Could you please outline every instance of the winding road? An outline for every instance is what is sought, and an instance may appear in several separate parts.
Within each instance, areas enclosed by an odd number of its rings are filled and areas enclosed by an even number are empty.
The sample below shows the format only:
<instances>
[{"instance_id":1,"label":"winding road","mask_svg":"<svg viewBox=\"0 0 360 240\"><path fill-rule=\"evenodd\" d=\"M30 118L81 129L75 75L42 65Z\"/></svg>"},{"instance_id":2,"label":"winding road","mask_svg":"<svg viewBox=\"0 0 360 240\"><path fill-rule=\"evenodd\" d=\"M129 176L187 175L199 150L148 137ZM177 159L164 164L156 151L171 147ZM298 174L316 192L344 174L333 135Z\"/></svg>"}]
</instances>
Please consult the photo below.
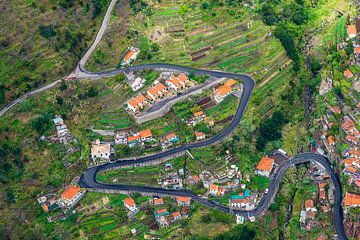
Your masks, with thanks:
<instances>
[{"instance_id":1,"label":"winding road","mask_svg":"<svg viewBox=\"0 0 360 240\"><path fill-rule=\"evenodd\" d=\"M158 63L138 65L120 69L99 72L95 73L87 71L84 66L87 60L101 39L108 24L111 12L117 0L112 0L106 13L101 27L92 45L74 70L69 76L79 79L97 79L107 77L114 76L125 71L134 71L146 69L152 69L161 71L166 70L172 70L184 72L192 71L196 74L205 74L218 77L241 79L243 84L243 89L241 98L235 115L229 126L213 138L200 142L185 145L152 155L137 158L119 159L117 161L88 168L81 176L78 183L81 187L86 188L91 191L104 191L115 192L120 191L137 192L147 194L162 194L176 196L189 196L195 201L207 206L228 212L230 211L229 207L220 204L200 197L188 191L180 190L167 190L159 188L101 183L96 180L96 176L99 172L123 166L132 166L162 158L169 157L187 150L207 146L218 142L232 133L239 123L245 111L255 85L254 80L249 76L242 74L228 73L217 71L204 70L169 64ZM262 198L256 208L248 211L244 210L233 210L233 213L239 215L246 217L258 216L264 213L271 203L275 196L286 171L291 165L309 162L315 162L323 166L330 176L335 188L335 199L333 212L335 229L339 239L344 240L348 239L346 236L343 224L342 205L342 190L338 175L335 172L327 158L324 156L311 153L302 153L281 164L272 178L267 192ZM0 110L0 117L4 115L15 106L26 98L47 90L53 88L61 82L61 79L36 89L22 96Z\"/></svg>"}]
</instances>

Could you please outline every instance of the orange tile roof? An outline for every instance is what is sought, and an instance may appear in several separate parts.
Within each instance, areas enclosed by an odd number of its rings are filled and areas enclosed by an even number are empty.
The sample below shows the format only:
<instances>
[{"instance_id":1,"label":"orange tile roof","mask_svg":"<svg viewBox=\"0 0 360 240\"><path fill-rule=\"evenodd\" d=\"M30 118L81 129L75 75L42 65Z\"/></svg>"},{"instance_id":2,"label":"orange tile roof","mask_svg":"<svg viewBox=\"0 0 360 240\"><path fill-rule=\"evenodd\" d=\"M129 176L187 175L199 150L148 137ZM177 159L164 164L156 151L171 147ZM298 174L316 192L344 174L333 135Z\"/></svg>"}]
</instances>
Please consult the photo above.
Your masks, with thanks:
<instances>
[{"instance_id":1,"label":"orange tile roof","mask_svg":"<svg viewBox=\"0 0 360 240\"><path fill-rule=\"evenodd\" d=\"M74 186L74 185L69 187L60 195L64 198L68 200L72 200L80 191L81 190L79 186Z\"/></svg>"},{"instance_id":2,"label":"orange tile roof","mask_svg":"<svg viewBox=\"0 0 360 240\"><path fill-rule=\"evenodd\" d=\"M270 172L272 168L274 163L274 159L270 158L266 156L262 157L262 158L257 166L257 170L261 170L263 171Z\"/></svg>"},{"instance_id":3,"label":"orange tile roof","mask_svg":"<svg viewBox=\"0 0 360 240\"><path fill-rule=\"evenodd\" d=\"M325 199L326 198L326 194L324 189L323 189L319 191L319 198L321 199Z\"/></svg>"},{"instance_id":4,"label":"orange tile roof","mask_svg":"<svg viewBox=\"0 0 360 240\"><path fill-rule=\"evenodd\" d=\"M128 104L135 108L140 104L141 104L147 101L145 97L141 94L132 99L128 101Z\"/></svg>"},{"instance_id":5,"label":"orange tile roof","mask_svg":"<svg viewBox=\"0 0 360 240\"><path fill-rule=\"evenodd\" d=\"M129 61L131 58L136 52L137 51L133 48L130 48L126 54L125 53L124 59L125 61Z\"/></svg>"},{"instance_id":6,"label":"orange tile roof","mask_svg":"<svg viewBox=\"0 0 360 240\"><path fill-rule=\"evenodd\" d=\"M152 134L150 129L146 129L144 130L139 132L139 136L142 138L152 137Z\"/></svg>"},{"instance_id":7,"label":"orange tile roof","mask_svg":"<svg viewBox=\"0 0 360 240\"><path fill-rule=\"evenodd\" d=\"M187 76L183 73L179 74L181 75L177 75L179 76L177 77L179 80L180 81L183 83L187 82L189 80Z\"/></svg>"},{"instance_id":8,"label":"orange tile roof","mask_svg":"<svg viewBox=\"0 0 360 240\"><path fill-rule=\"evenodd\" d=\"M49 210L48 206L49 205L46 204L42 205L42 209L46 212L50 211Z\"/></svg>"},{"instance_id":9,"label":"orange tile roof","mask_svg":"<svg viewBox=\"0 0 360 240\"><path fill-rule=\"evenodd\" d=\"M154 198L153 202L155 203L153 204L159 205L164 203L163 198Z\"/></svg>"},{"instance_id":10,"label":"orange tile roof","mask_svg":"<svg viewBox=\"0 0 360 240\"><path fill-rule=\"evenodd\" d=\"M329 136L328 138L328 142L330 145L334 145L335 144L335 140L334 136Z\"/></svg>"},{"instance_id":11,"label":"orange tile roof","mask_svg":"<svg viewBox=\"0 0 360 240\"><path fill-rule=\"evenodd\" d=\"M140 138L140 136L138 135L134 136L128 136L127 140L128 142L129 143L133 141L138 141Z\"/></svg>"},{"instance_id":12,"label":"orange tile roof","mask_svg":"<svg viewBox=\"0 0 360 240\"><path fill-rule=\"evenodd\" d=\"M353 174L357 173L357 169L351 166L347 166L346 168L345 166L345 171L350 172L348 173L353 173Z\"/></svg>"},{"instance_id":13,"label":"orange tile roof","mask_svg":"<svg viewBox=\"0 0 360 240\"><path fill-rule=\"evenodd\" d=\"M132 99L128 101L128 104L135 108L137 107L139 103L134 99Z\"/></svg>"},{"instance_id":14,"label":"orange tile roof","mask_svg":"<svg viewBox=\"0 0 360 240\"><path fill-rule=\"evenodd\" d=\"M354 53L360 53L360 47L355 47L354 49Z\"/></svg>"},{"instance_id":15,"label":"orange tile roof","mask_svg":"<svg viewBox=\"0 0 360 240\"><path fill-rule=\"evenodd\" d=\"M206 135L202 132L195 132L196 137L201 137Z\"/></svg>"},{"instance_id":16,"label":"orange tile roof","mask_svg":"<svg viewBox=\"0 0 360 240\"><path fill-rule=\"evenodd\" d=\"M150 94L156 96L159 94L159 90L157 88L153 87L151 87L148 91L149 94L150 92L149 96Z\"/></svg>"},{"instance_id":17,"label":"orange tile roof","mask_svg":"<svg viewBox=\"0 0 360 240\"><path fill-rule=\"evenodd\" d=\"M345 196L345 206L355 206L360 205L360 194L351 193L347 192Z\"/></svg>"},{"instance_id":18,"label":"orange tile roof","mask_svg":"<svg viewBox=\"0 0 360 240\"><path fill-rule=\"evenodd\" d=\"M231 87L235 84L236 84L236 81L232 79L228 79L224 84L224 86Z\"/></svg>"},{"instance_id":19,"label":"orange tile roof","mask_svg":"<svg viewBox=\"0 0 360 240\"><path fill-rule=\"evenodd\" d=\"M313 208L314 207L314 203L312 199L309 199L305 201L305 208Z\"/></svg>"},{"instance_id":20,"label":"orange tile roof","mask_svg":"<svg viewBox=\"0 0 360 240\"><path fill-rule=\"evenodd\" d=\"M159 83L154 86L157 90L158 88L158 91L162 91L166 90L166 86L161 83Z\"/></svg>"},{"instance_id":21,"label":"orange tile roof","mask_svg":"<svg viewBox=\"0 0 360 240\"><path fill-rule=\"evenodd\" d=\"M343 161L345 165L352 165L355 160L356 162L356 158L346 158L348 159L344 159L344 161Z\"/></svg>"},{"instance_id":22,"label":"orange tile roof","mask_svg":"<svg viewBox=\"0 0 360 240\"><path fill-rule=\"evenodd\" d=\"M171 133L167 135L166 134L166 139L169 140L175 138L176 138L176 134L175 133Z\"/></svg>"},{"instance_id":23,"label":"orange tile roof","mask_svg":"<svg viewBox=\"0 0 360 240\"><path fill-rule=\"evenodd\" d=\"M353 73L348 69L344 71L344 76L348 78L349 78L353 77Z\"/></svg>"},{"instance_id":24,"label":"orange tile roof","mask_svg":"<svg viewBox=\"0 0 360 240\"><path fill-rule=\"evenodd\" d=\"M131 198L127 198L123 200L124 203L130 207L135 206L135 203L133 199Z\"/></svg>"},{"instance_id":25,"label":"orange tile roof","mask_svg":"<svg viewBox=\"0 0 360 240\"><path fill-rule=\"evenodd\" d=\"M204 112L203 111L199 111L194 113L194 117L198 117L204 114Z\"/></svg>"},{"instance_id":26,"label":"orange tile roof","mask_svg":"<svg viewBox=\"0 0 360 240\"><path fill-rule=\"evenodd\" d=\"M214 184L211 184L210 187L211 190L216 191L218 190L218 186Z\"/></svg>"},{"instance_id":27,"label":"orange tile roof","mask_svg":"<svg viewBox=\"0 0 360 240\"><path fill-rule=\"evenodd\" d=\"M191 198L190 197L182 196L177 196L176 198L178 202L189 202Z\"/></svg>"},{"instance_id":28,"label":"orange tile roof","mask_svg":"<svg viewBox=\"0 0 360 240\"><path fill-rule=\"evenodd\" d=\"M343 127L346 128L351 128L355 127L355 123L350 119L349 119L345 120L345 122L343 123Z\"/></svg>"},{"instance_id":29,"label":"orange tile roof","mask_svg":"<svg viewBox=\"0 0 360 240\"><path fill-rule=\"evenodd\" d=\"M249 203L249 198L247 197L248 198L240 199L234 199L236 198L230 199L231 203L246 203L244 204Z\"/></svg>"},{"instance_id":30,"label":"orange tile roof","mask_svg":"<svg viewBox=\"0 0 360 240\"><path fill-rule=\"evenodd\" d=\"M147 101L145 97L141 94L137 96L136 95L135 100L138 101L140 103L146 102Z\"/></svg>"},{"instance_id":31,"label":"orange tile roof","mask_svg":"<svg viewBox=\"0 0 360 240\"><path fill-rule=\"evenodd\" d=\"M347 27L347 31L349 35L352 34L357 34L356 28L355 25L348 25Z\"/></svg>"},{"instance_id":32,"label":"orange tile roof","mask_svg":"<svg viewBox=\"0 0 360 240\"><path fill-rule=\"evenodd\" d=\"M158 215L164 213L168 211L167 208L163 208L156 211L156 212Z\"/></svg>"},{"instance_id":33,"label":"orange tile roof","mask_svg":"<svg viewBox=\"0 0 360 240\"><path fill-rule=\"evenodd\" d=\"M193 174L192 179L196 182L200 181L200 177L196 175L194 175Z\"/></svg>"},{"instance_id":34,"label":"orange tile roof","mask_svg":"<svg viewBox=\"0 0 360 240\"><path fill-rule=\"evenodd\" d=\"M220 94L220 95L224 96L230 92L231 90L231 88L223 85L215 89L216 93Z\"/></svg>"},{"instance_id":35,"label":"orange tile roof","mask_svg":"<svg viewBox=\"0 0 360 240\"><path fill-rule=\"evenodd\" d=\"M327 183L325 182L321 182L318 184L319 190L321 189L325 189L324 188Z\"/></svg>"},{"instance_id":36,"label":"orange tile roof","mask_svg":"<svg viewBox=\"0 0 360 240\"><path fill-rule=\"evenodd\" d=\"M218 192L225 192L225 188L220 186L218 188Z\"/></svg>"},{"instance_id":37,"label":"orange tile roof","mask_svg":"<svg viewBox=\"0 0 360 240\"><path fill-rule=\"evenodd\" d=\"M360 156L360 151L356 150L357 149L353 149L349 151L350 156L353 156L359 158Z\"/></svg>"},{"instance_id":38,"label":"orange tile roof","mask_svg":"<svg viewBox=\"0 0 360 240\"><path fill-rule=\"evenodd\" d=\"M182 85L178 79L179 78L176 78L173 74L167 81L173 84L174 86L178 88L182 87Z\"/></svg>"},{"instance_id":39,"label":"orange tile roof","mask_svg":"<svg viewBox=\"0 0 360 240\"><path fill-rule=\"evenodd\" d=\"M181 217L181 215L179 211L172 213L172 217L174 218Z\"/></svg>"}]
</instances>

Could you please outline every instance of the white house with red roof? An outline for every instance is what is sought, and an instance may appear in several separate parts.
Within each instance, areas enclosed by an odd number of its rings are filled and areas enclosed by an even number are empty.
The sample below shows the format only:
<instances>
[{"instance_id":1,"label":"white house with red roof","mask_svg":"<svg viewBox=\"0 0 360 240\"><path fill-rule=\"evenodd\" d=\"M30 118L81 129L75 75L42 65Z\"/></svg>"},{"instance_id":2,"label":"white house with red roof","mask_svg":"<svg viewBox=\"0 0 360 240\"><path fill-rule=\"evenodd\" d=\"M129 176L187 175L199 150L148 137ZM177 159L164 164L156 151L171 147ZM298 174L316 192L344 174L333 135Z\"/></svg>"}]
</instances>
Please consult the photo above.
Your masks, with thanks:
<instances>
[{"instance_id":1,"label":"white house with red roof","mask_svg":"<svg viewBox=\"0 0 360 240\"><path fill-rule=\"evenodd\" d=\"M125 198L123 201L125 207L131 211L134 212L135 212L139 209L136 206L135 202L130 196L129 198Z\"/></svg>"},{"instance_id":2,"label":"white house with red roof","mask_svg":"<svg viewBox=\"0 0 360 240\"><path fill-rule=\"evenodd\" d=\"M130 99L127 103L127 108L134 112L136 112L140 110L144 107L148 105L149 103L145 97L141 94L140 94L134 98Z\"/></svg>"},{"instance_id":3,"label":"white house with red roof","mask_svg":"<svg viewBox=\"0 0 360 240\"><path fill-rule=\"evenodd\" d=\"M190 206L191 204L191 198L186 196L177 196L176 199L178 206Z\"/></svg>"},{"instance_id":4,"label":"white house with red roof","mask_svg":"<svg viewBox=\"0 0 360 240\"><path fill-rule=\"evenodd\" d=\"M168 91L166 87L166 86L161 83L157 81L155 81L153 86L149 89L148 88L147 95L149 96L147 96L151 101L155 101L162 98L166 95Z\"/></svg>"},{"instance_id":5,"label":"white house with red roof","mask_svg":"<svg viewBox=\"0 0 360 240\"><path fill-rule=\"evenodd\" d=\"M260 175L261 176L269 177L271 172L273 168L275 163L273 158L272 158L265 156L263 157L262 157L259 163L256 168L256 174Z\"/></svg>"},{"instance_id":6,"label":"white house with red roof","mask_svg":"<svg viewBox=\"0 0 360 240\"><path fill-rule=\"evenodd\" d=\"M86 191L81 189L80 187L75 185L72 185L67 188L66 188L64 192L61 193L61 197L59 200L59 204L64 207L71 208L76 205L85 194Z\"/></svg>"},{"instance_id":7,"label":"white house with red roof","mask_svg":"<svg viewBox=\"0 0 360 240\"><path fill-rule=\"evenodd\" d=\"M139 53L140 53L140 50L137 48L133 47L129 47L127 52L125 53L123 58L122 65L127 65L134 61Z\"/></svg>"},{"instance_id":8,"label":"white house with red roof","mask_svg":"<svg viewBox=\"0 0 360 240\"><path fill-rule=\"evenodd\" d=\"M225 194L225 187L219 186L215 184L210 184L209 191L210 194L216 196L221 196Z\"/></svg>"},{"instance_id":9,"label":"white house with red roof","mask_svg":"<svg viewBox=\"0 0 360 240\"><path fill-rule=\"evenodd\" d=\"M173 75L169 76L171 77L167 79L165 83L171 88L176 91L180 91L181 90L186 89L190 82L189 78L184 74L182 73L177 76L177 77Z\"/></svg>"}]
</instances>

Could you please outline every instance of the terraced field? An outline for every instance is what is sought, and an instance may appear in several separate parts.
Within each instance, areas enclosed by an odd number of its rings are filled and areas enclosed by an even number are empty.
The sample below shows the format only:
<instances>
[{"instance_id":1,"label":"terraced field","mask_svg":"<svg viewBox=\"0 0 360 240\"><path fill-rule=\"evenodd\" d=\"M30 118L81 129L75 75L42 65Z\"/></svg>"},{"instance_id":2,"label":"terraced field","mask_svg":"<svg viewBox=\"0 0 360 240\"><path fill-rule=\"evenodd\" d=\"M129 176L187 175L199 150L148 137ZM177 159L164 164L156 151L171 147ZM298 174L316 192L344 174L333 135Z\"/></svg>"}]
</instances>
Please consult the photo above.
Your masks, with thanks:
<instances>
[{"instance_id":1,"label":"terraced field","mask_svg":"<svg viewBox=\"0 0 360 240\"><path fill-rule=\"evenodd\" d=\"M175 1L167 0L157 4L149 3L153 11L152 16L142 17L141 22L138 15L129 14L125 20L117 8L123 7L125 11L132 12L130 6L118 4L113 14L113 23L107 31L114 34L113 38L109 33L97 48L107 57L103 63L94 65L97 56L93 56L88 63L92 70L99 70L117 67L121 59L121 55L128 45L138 46L142 53L146 52L146 56L141 55L135 64L150 62L164 62L209 69L214 69L236 73L240 72L249 74L256 80L257 84L255 100L271 97L276 97L284 91L291 78L291 62L287 56L280 42L273 36L270 28L254 17L251 9L240 8L240 17L229 14L230 9L226 5L215 8L215 16L201 9L197 1L187 1L187 11L183 11L184 5L183 1ZM127 34L118 34L114 27L119 27L122 21L127 29ZM159 51L151 51L153 43L159 46ZM105 117L100 121L109 123L109 119ZM192 3L197 3L194 8L190 7ZM120 125L116 122L112 122L113 126Z\"/></svg>"}]
</instances>

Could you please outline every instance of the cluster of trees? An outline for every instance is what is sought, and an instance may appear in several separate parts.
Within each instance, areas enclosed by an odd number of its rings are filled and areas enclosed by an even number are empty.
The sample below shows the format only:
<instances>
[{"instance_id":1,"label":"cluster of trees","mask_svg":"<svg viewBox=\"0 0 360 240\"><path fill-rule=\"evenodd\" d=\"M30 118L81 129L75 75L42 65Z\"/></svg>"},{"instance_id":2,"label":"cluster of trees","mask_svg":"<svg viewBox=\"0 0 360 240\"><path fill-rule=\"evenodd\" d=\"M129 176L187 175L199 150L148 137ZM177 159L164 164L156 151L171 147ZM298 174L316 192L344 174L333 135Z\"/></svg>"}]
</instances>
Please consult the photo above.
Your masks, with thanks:
<instances>
[{"instance_id":1,"label":"cluster of trees","mask_svg":"<svg viewBox=\"0 0 360 240\"><path fill-rule=\"evenodd\" d=\"M288 1L280 0L276 1L268 0L264 0L260 6L259 13L266 24L272 26L276 27L274 32L275 36L280 40L286 51L288 55L294 62L294 69L299 72L300 68L300 64L299 47L297 44L301 35L303 30L302 26L306 24L309 19L310 9L312 6L308 4L305 0L296 0Z\"/></svg>"},{"instance_id":2,"label":"cluster of trees","mask_svg":"<svg viewBox=\"0 0 360 240\"><path fill-rule=\"evenodd\" d=\"M272 117L267 119L260 124L259 133L256 143L256 148L261 151L264 150L265 146L266 146L267 142L276 140L281 139L282 135L281 130L283 126L287 123L288 123L288 118L284 115L282 111L277 111L273 113Z\"/></svg>"},{"instance_id":3,"label":"cluster of trees","mask_svg":"<svg viewBox=\"0 0 360 240\"><path fill-rule=\"evenodd\" d=\"M130 6L133 11L134 14L142 13L147 16L153 15L152 14L152 10L151 8L146 1L142 0L130 0Z\"/></svg>"}]
</instances>

